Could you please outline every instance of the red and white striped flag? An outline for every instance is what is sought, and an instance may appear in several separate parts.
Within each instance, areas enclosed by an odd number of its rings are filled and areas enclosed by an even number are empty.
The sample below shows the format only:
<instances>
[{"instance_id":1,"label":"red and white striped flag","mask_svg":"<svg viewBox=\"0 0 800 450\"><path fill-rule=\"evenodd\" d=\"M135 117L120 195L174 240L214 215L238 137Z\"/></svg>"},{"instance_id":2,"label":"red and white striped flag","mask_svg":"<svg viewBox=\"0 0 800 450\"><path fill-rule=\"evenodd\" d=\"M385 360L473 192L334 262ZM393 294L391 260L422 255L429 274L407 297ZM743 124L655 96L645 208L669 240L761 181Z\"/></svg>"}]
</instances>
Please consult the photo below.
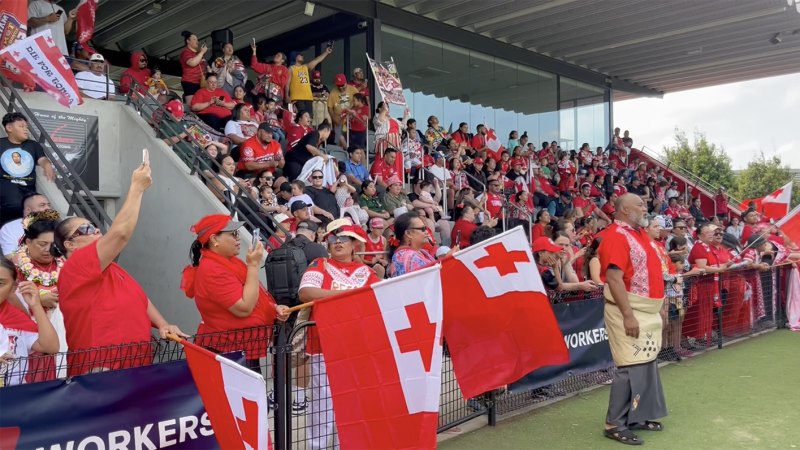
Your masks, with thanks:
<instances>
[{"instance_id":1,"label":"red and white striped flag","mask_svg":"<svg viewBox=\"0 0 800 450\"><path fill-rule=\"evenodd\" d=\"M188 364L221 449L244 450L259 450L272 449L272 443L269 435L267 394L265 380L261 375L223 357L184 340L180 342L184 347Z\"/></svg>"},{"instance_id":2,"label":"red and white striped flag","mask_svg":"<svg viewBox=\"0 0 800 450\"><path fill-rule=\"evenodd\" d=\"M81 0L77 8L76 27L77 41L91 54L95 53L95 52L88 43L93 36L95 28L95 19L97 7L97 0Z\"/></svg>"},{"instance_id":3,"label":"red and white striped flag","mask_svg":"<svg viewBox=\"0 0 800 450\"><path fill-rule=\"evenodd\" d=\"M68 63L52 38L50 30L46 30L14 43L0 51L0 56L25 73L30 74L37 84L61 104L68 107L78 106L83 103L75 78Z\"/></svg>"}]
</instances>

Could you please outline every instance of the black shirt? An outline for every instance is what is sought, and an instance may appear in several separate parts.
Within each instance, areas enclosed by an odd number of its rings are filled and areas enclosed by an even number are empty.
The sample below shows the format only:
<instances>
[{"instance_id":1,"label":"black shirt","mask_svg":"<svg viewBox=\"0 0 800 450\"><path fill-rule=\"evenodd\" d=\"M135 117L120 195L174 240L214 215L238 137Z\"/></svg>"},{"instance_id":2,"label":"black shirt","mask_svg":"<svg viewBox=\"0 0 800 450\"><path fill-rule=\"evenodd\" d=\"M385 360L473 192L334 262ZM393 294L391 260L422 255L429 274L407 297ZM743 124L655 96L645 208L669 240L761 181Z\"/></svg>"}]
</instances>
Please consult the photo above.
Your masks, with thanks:
<instances>
[{"instance_id":1,"label":"black shirt","mask_svg":"<svg viewBox=\"0 0 800 450\"><path fill-rule=\"evenodd\" d=\"M7 186L11 184L30 189L35 189L36 183L36 173L35 168L39 159L46 156L42 147L38 142L29 139L20 144L11 143L8 138L0 138L0 179L3 185Z\"/></svg>"},{"instance_id":2,"label":"black shirt","mask_svg":"<svg viewBox=\"0 0 800 450\"><path fill-rule=\"evenodd\" d=\"M315 206L317 206L332 214L334 218L338 218L340 215L340 209L337 201L335 195L325 188L320 189L310 186L306 186L305 193L309 195L313 201Z\"/></svg>"},{"instance_id":3,"label":"black shirt","mask_svg":"<svg viewBox=\"0 0 800 450\"><path fill-rule=\"evenodd\" d=\"M327 249L322 245L318 243L310 241L306 236L300 235L296 235L291 241L295 246L300 247L305 255L308 265L314 260L318 258L327 258L329 255Z\"/></svg>"},{"instance_id":4,"label":"black shirt","mask_svg":"<svg viewBox=\"0 0 800 450\"><path fill-rule=\"evenodd\" d=\"M315 155L310 153L306 147L308 145L315 147L319 147L320 143L320 138L318 130L314 130L305 135L286 155L286 161L298 163L302 166L303 165Z\"/></svg>"}]
</instances>

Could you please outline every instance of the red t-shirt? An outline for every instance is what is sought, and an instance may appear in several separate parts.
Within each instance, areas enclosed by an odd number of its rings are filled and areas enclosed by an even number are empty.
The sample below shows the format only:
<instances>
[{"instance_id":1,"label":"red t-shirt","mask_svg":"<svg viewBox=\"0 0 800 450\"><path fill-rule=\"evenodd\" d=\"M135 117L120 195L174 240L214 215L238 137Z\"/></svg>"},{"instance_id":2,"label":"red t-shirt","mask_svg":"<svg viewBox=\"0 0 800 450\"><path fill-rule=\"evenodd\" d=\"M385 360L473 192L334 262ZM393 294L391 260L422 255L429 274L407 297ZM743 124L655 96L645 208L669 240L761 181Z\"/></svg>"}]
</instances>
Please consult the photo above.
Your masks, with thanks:
<instances>
[{"instance_id":1,"label":"red t-shirt","mask_svg":"<svg viewBox=\"0 0 800 450\"><path fill-rule=\"evenodd\" d=\"M532 226L531 233L531 240L532 242L536 240L536 239L540 237L545 236L545 225L541 223L536 223Z\"/></svg>"},{"instance_id":2,"label":"red t-shirt","mask_svg":"<svg viewBox=\"0 0 800 450\"><path fill-rule=\"evenodd\" d=\"M451 234L453 240L455 240L459 232L461 233L459 242L457 242L461 249L467 248L470 244L470 238L475 229L477 229L477 225L474 223L466 220L460 219L455 222Z\"/></svg>"},{"instance_id":3,"label":"red t-shirt","mask_svg":"<svg viewBox=\"0 0 800 450\"><path fill-rule=\"evenodd\" d=\"M124 269L114 262L101 271L96 242L74 252L67 260L60 272L58 286L60 300L59 304L64 317L68 348L73 351L132 343L149 342L151 323L147 313L149 300L143 289ZM130 367L143 364L150 354L149 345L144 345L142 349L126 349L127 356L120 356L121 361L111 361L116 358L91 357L92 351L68 356L69 375L81 374L96 367Z\"/></svg>"},{"instance_id":4,"label":"red t-shirt","mask_svg":"<svg viewBox=\"0 0 800 450\"><path fill-rule=\"evenodd\" d=\"M615 213L615 207L613 203L614 202L609 201L605 203L601 209L610 219Z\"/></svg>"},{"instance_id":5,"label":"red t-shirt","mask_svg":"<svg viewBox=\"0 0 800 450\"><path fill-rule=\"evenodd\" d=\"M473 136L471 143L471 148L478 150L486 148L486 137L479 134ZM500 160L500 154L495 152L491 152L491 150L488 150L493 154L491 157L496 160Z\"/></svg>"},{"instance_id":6,"label":"red t-shirt","mask_svg":"<svg viewBox=\"0 0 800 450\"><path fill-rule=\"evenodd\" d=\"M367 130L367 126L370 114L370 108L366 105L362 105L361 107L353 109L357 117L355 118L351 118L349 123L351 131L356 132L364 132ZM366 117L368 119L363 119Z\"/></svg>"},{"instance_id":7,"label":"red t-shirt","mask_svg":"<svg viewBox=\"0 0 800 450\"><path fill-rule=\"evenodd\" d=\"M490 214L492 218L502 218L503 198L499 195L494 193L488 192L487 194L486 211Z\"/></svg>"},{"instance_id":8,"label":"red t-shirt","mask_svg":"<svg viewBox=\"0 0 800 450\"><path fill-rule=\"evenodd\" d=\"M748 238L754 233L754 229L752 225L748 224L745 224L743 228L740 240L740 242L744 245L748 244L747 243Z\"/></svg>"},{"instance_id":9,"label":"red t-shirt","mask_svg":"<svg viewBox=\"0 0 800 450\"><path fill-rule=\"evenodd\" d=\"M280 144L274 140L270 141L268 144L264 145L259 141L257 136L253 136L246 140L241 146L241 157L237 166L237 170L247 170L245 166L246 162L257 162L259 163L279 161L282 157L282 152Z\"/></svg>"},{"instance_id":10,"label":"red t-shirt","mask_svg":"<svg viewBox=\"0 0 800 450\"><path fill-rule=\"evenodd\" d=\"M384 158L376 158L372 165L370 169L370 175L376 180L379 175L381 178L385 184L392 176L398 175L395 169L395 165L390 166L386 164Z\"/></svg>"},{"instance_id":11,"label":"red t-shirt","mask_svg":"<svg viewBox=\"0 0 800 450\"><path fill-rule=\"evenodd\" d=\"M373 242L371 236L368 236L364 245L364 251L370 253L378 252L382 252L386 250L386 244L384 236L380 236L377 242ZM372 263L378 255L363 255L362 260L368 263Z\"/></svg>"},{"instance_id":12,"label":"red t-shirt","mask_svg":"<svg viewBox=\"0 0 800 450\"><path fill-rule=\"evenodd\" d=\"M607 228L603 234L603 239L598 249L598 254L601 265L601 278L606 282L606 274L609 267L613 265L623 271L623 279L627 291L642 296L657 299L664 298L664 286L661 260L652 245L652 240L647 234L644 228L636 230L628 225L615 222Z\"/></svg>"},{"instance_id":13,"label":"red t-shirt","mask_svg":"<svg viewBox=\"0 0 800 450\"><path fill-rule=\"evenodd\" d=\"M692 266L696 266L696 261L700 259L705 259L707 267L719 267L719 261L716 253L712 251L711 247L699 240L695 245L693 245L688 257L688 261Z\"/></svg>"},{"instance_id":14,"label":"red t-shirt","mask_svg":"<svg viewBox=\"0 0 800 450\"><path fill-rule=\"evenodd\" d=\"M583 211L584 217L590 216L597 208L595 203L593 202L591 198L583 198L582 196L578 196L573 199L573 207L579 208Z\"/></svg>"},{"instance_id":15,"label":"red t-shirt","mask_svg":"<svg viewBox=\"0 0 800 450\"><path fill-rule=\"evenodd\" d=\"M460 144L466 144L467 147L471 148L471 140L468 135L464 134L463 134L459 131L457 131L453 133L452 137L454 140Z\"/></svg>"},{"instance_id":16,"label":"red t-shirt","mask_svg":"<svg viewBox=\"0 0 800 450\"><path fill-rule=\"evenodd\" d=\"M223 89L219 88L213 91L204 88L197 91L192 98L191 103L192 106L196 104L209 102L216 97L223 97L223 101L228 103L233 101ZM211 105L200 111L197 112L200 114L207 114L222 118L227 118L231 116L231 110L221 106L212 103Z\"/></svg>"},{"instance_id":17,"label":"red t-shirt","mask_svg":"<svg viewBox=\"0 0 800 450\"><path fill-rule=\"evenodd\" d=\"M182 74L181 81L197 84L200 84L205 65L205 61L201 61L197 66L192 67L187 64L188 61L196 56L197 52L193 51L187 47L185 47L180 54L179 59L182 70Z\"/></svg>"}]
</instances>

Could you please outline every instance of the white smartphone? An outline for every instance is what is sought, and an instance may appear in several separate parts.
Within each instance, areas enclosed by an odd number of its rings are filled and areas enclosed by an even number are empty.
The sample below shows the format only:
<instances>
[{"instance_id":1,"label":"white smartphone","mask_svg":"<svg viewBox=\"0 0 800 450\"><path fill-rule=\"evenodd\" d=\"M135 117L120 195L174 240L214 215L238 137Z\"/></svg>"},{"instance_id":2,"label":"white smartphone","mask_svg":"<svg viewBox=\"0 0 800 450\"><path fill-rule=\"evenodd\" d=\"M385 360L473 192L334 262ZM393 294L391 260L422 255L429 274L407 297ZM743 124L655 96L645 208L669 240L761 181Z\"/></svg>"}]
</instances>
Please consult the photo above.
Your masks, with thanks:
<instances>
[{"instance_id":1,"label":"white smartphone","mask_svg":"<svg viewBox=\"0 0 800 450\"><path fill-rule=\"evenodd\" d=\"M150 163L149 152L147 149L143 149L142 152L142 164L147 165L151 164Z\"/></svg>"},{"instance_id":2,"label":"white smartphone","mask_svg":"<svg viewBox=\"0 0 800 450\"><path fill-rule=\"evenodd\" d=\"M258 228L253 231L252 235L251 248L255 249L257 244L260 240L261 236L261 233L259 228Z\"/></svg>"}]
</instances>

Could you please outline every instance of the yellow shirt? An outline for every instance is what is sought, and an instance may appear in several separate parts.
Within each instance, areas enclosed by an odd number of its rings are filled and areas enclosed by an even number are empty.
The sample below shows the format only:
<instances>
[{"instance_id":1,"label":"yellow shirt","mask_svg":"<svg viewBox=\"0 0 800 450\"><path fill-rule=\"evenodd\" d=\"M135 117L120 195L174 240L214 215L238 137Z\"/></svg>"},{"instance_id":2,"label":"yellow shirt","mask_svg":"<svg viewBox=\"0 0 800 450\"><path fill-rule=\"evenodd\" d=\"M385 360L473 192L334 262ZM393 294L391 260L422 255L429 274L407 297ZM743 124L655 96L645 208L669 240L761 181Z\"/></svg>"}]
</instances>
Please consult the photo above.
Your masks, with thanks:
<instances>
[{"instance_id":1,"label":"yellow shirt","mask_svg":"<svg viewBox=\"0 0 800 450\"><path fill-rule=\"evenodd\" d=\"M300 66L294 65L289 67L290 74L289 89L289 101L312 101L313 99L310 83L309 68L305 65Z\"/></svg>"},{"instance_id":2,"label":"yellow shirt","mask_svg":"<svg viewBox=\"0 0 800 450\"><path fill-rule=\"evenodd\" d=\"M341 114L343 109L351 109L353 96L359 92L356 88L350 85L345 85L345 92L341 92L337 86L333 88L330 93L327 104L329 110L332 110L331 117L335 116L334 120L337 124L341 122Z\"/></svg>"}]
</instances>

